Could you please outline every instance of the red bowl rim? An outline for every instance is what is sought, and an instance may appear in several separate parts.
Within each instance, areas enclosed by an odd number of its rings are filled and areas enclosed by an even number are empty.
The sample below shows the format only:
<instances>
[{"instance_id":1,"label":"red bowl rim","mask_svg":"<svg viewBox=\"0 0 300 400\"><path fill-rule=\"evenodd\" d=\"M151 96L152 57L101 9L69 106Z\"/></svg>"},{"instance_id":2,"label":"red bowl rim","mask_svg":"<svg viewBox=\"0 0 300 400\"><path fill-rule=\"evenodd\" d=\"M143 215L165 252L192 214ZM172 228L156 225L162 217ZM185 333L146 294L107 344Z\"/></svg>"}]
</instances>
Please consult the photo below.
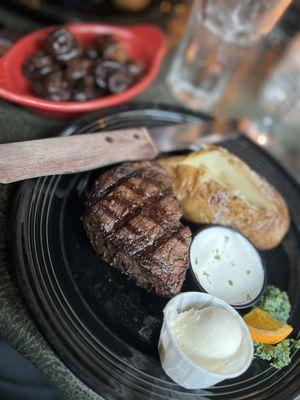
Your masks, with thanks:
<instances>
[{"instance_id":1,"label":"red bowl rim","mask_svg":"<svg viewBox=\"0 0 300 400\"><path fill-rule=\"evenodd\" d=\"M28 95L19 94L0 87L0 96L7 100L27 106L44 110L72 113L90 111L99 108L110 107L124 102L131 99L144 91L152 82L156 76L166 51L167 40L165 35L157 26L150 24L139 24L131 26L126 26L97 23L72 23L64 25L72 29L81 28L87 29L104 28L105 30L117 33L118 32L135 34L148 32L157 35L158 49L152 62L144 77L134 85L124 92L119 94L103 97L81 102L72 101L60 102L45 99L28 94ZM54 28L54 26L48 27L35 31L25 36L16 43L0 60L0 70L6 61L13 53L15 46L21 46L24 41L34 40Z\"/></svg>"}]
</instances>

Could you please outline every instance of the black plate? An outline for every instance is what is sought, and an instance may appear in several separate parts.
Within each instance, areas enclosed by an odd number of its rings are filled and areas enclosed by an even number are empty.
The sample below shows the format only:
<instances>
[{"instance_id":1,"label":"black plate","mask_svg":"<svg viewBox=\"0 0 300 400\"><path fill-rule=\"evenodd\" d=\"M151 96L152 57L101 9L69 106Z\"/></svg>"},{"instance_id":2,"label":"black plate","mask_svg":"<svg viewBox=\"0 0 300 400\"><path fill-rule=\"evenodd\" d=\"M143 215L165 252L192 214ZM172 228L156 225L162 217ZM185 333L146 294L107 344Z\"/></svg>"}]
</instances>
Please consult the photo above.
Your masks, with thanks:
<instances>
[{"instance_id":1,"label":"black plate","mask_svg":"<svg viewBox=\"0 0 300 400\"><path fill-rule=\"evenodd\" d=\"M16 200L14 218L15 251L20 285L29 308L41 331L53 349L75 374L106 399L190 399L217 398L252 399L287 398L299 388L300 355L295 353L291 365L279 371L269 367L267 363L255 359L247 372L237 379L225 381L206 391L187 391L169 380L161 368L158 356L157 345L165 300L148 293L100 260L94 252L87 239L80 220L86 192L100 172L96 171L91 173L40 178L21 183ZM264 252L270 282L288 291L293 306L291 321L297 332L300 326L299 304L300 300L299 272L300 268L299 217L300 193L296 184L272 158L245 137L224 142L224 146L239 156L271 181L288 201L292 219L291 229L281 245L272 251ZM70 125L62 134L67 135L95 131L104 126L108 129L146 125L150 126L174 123L193 122L207 117L182 110L160 106L134 106L130 105L100 113L91 114ZM189 273L183 290L196 289Z\"/></svg>"}]
</instances>

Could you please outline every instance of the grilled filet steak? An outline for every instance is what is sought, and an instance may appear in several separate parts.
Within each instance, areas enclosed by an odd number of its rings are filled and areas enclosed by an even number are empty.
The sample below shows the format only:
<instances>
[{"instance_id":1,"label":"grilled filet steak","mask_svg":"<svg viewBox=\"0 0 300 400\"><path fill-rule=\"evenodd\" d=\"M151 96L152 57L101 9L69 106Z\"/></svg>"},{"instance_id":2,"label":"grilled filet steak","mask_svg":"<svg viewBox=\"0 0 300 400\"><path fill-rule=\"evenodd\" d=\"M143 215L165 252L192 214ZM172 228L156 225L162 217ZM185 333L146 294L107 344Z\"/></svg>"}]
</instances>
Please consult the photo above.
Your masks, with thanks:
<instances>
[{"instance_id":1,"label":"grilled filet steak","mask_svg":"<svg viewBox=\"0 0 300 400\"><path fill-rule=\"evenodd\" d=\"M188 254L191 237L190 229L180 223L181 214L180 205L173 192L171 179L165 169L155 162L144 161L138 162L124 163L105 172L98 178L86 202L86 209L83 221L87 234L95 250L104 260L135 279L138 285L163 297L169 298L177 294L181 288L189 265Z\"/></svg>"}]
</instances>

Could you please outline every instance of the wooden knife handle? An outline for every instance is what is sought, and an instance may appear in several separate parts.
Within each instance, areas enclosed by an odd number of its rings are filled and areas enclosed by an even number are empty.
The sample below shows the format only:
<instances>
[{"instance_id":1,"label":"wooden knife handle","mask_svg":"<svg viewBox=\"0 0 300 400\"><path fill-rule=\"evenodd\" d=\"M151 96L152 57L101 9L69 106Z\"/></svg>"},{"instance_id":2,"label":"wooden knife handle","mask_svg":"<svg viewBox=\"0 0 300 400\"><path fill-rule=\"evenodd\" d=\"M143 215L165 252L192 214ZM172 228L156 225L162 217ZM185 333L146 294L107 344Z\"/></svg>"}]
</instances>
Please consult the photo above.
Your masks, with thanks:
<instances>
[{"instance_id":1,"label":"wooden knife handle","mask_svg":"<svg viewBox=\"0 0 300 400\"><path fill-rule=\"evenodd\" d=\"M75 173L90 170L124 161L153 159L158 155L158 151L145 128L130 129L107 132L103 132L45 139L4 144L0 145L0 183L9 183L35 177L59 174Z\"/></svg>"}]
</instances>

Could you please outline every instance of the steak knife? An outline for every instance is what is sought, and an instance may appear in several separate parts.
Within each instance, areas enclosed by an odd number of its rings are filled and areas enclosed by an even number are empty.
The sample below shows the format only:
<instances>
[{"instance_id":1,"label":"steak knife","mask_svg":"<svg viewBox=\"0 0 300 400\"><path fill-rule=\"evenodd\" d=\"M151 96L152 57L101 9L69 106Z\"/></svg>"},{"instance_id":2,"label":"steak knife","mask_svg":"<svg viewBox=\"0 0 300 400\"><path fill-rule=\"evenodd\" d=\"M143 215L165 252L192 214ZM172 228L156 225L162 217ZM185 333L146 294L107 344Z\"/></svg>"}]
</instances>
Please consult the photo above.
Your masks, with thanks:
<instances>
[{"instance_id":1,"label":"steak knife","mask_svg":"<svg viewBox=\"0 0 300 400\"><path fill-rule=\"evenodd\" d=\"M182 124L149 128L144 127L109 131L103 131L79 135L67 136L4 144L0 144L0 183L9 183L41 176L82 172L126 161L150 160L155 158L161 153L189 149L195 149L203 144L214 143L236 136L238 131L235 122L221 119L206 120L193 124ZM99 120L99 128L101 125Z\"/></svg>"}]
</instances>

